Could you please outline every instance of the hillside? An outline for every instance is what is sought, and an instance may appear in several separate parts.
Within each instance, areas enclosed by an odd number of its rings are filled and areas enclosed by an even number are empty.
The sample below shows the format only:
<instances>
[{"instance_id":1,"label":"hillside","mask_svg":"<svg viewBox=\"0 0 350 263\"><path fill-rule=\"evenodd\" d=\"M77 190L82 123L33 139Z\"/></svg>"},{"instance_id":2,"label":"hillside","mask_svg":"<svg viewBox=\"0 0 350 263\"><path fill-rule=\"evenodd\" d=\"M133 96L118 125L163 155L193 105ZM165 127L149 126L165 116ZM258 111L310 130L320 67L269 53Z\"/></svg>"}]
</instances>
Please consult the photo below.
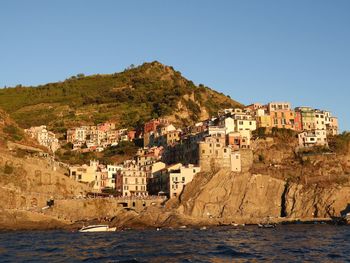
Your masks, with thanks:
<instances>
[{"instance_id":1,"label":"hillside","mask_svg":"<svg viewBox=\"0 0 350 263\"><path fill-rule=\"evenodd\" d=\"M8 113L7 113L1 109L0 110L0 151L6 149L8 145L7 145L10 141L13 145L17 145L30 148L30 147L34 147L36 149L40 151L47 151L47 149L41 146L34 140L26 135L21 127L10 117Z\"/></svg>"},{"instance_id":2,"label":"hillside","mask_svg":"<svg viewBox=\"0 0 350 263\"><path fill-rule=\"evenodd\" d=\"M86 76L79 74L62 82L52 83L35 87L26 87L18 86L14 88L0 89L0 107L7 111L11 116L21 127L26 128L32 126L46 124L51 129L57 132L63 131L67 128L81 124L92 124L110 120L116 121L120 127L135 127L154 117L166 116L182 125L206 118L220 108L231 107L239 107L243 105L226 96L202 85L196 86L193 82L186 79L177 71L158 62L152 62L114 74Z\"/></svg>"}]
</instances>

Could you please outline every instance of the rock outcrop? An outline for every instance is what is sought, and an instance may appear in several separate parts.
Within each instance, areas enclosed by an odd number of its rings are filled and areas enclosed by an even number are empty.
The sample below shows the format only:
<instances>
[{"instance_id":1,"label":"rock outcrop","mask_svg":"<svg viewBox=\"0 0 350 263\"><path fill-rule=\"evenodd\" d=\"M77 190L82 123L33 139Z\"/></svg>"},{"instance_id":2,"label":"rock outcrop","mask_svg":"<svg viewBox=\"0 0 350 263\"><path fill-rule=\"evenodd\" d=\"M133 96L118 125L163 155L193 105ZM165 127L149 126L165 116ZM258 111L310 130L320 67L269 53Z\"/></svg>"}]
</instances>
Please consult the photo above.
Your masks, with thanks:
<instances>
[{"instance_id":1,"label":"rock outcrop","mask_svg":"<svg viewBox=\"0 0 350 263\"><path fill-rule=\"evenodd\" d=\"M245 173L239 174L230 172L225 170L222 170L213 175L203 174L198 175L193 182L187 185L179 200L178 209L186 215L196 218L210 219L208 218L218 219L222 222L228 223L233 222L257 223L266 218L305 219L339 217L347 210L350 202L350 186L344 186L330 185L327 187L316 185L301 185L280 180L267 175Z\"/></svg>"}]
</instances>

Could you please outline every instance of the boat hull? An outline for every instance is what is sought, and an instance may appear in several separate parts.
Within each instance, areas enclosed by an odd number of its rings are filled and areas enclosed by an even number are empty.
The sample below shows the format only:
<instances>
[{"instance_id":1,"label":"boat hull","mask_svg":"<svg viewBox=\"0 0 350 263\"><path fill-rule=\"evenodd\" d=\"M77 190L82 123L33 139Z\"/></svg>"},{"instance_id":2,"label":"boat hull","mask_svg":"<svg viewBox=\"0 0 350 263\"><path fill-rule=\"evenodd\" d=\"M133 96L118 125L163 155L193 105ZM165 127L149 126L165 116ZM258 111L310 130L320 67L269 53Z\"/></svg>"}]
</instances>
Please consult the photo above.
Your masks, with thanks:
<instances>
[{"instance_id":1,"label":"boat hull","mask_svg":"<svg viewBox=\"0 0 350 263\"><path fill-rule=\"evenodd\" d=\"M96 226L92 226L84 227L78 231L83 233L90 232L112 232L116 231L116 227L111 227L102 225L98 225Z\"/></svg>"}]
</instances>

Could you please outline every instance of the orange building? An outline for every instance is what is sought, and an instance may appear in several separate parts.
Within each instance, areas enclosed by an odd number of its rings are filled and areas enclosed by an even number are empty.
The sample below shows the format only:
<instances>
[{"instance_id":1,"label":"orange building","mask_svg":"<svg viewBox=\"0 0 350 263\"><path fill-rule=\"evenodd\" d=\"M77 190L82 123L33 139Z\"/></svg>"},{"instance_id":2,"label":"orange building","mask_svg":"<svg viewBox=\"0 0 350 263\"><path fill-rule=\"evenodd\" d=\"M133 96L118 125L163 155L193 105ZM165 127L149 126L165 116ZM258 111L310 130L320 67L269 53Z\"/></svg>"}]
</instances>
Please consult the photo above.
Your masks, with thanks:
<instances>
[{"instance_id":1,"label":"orange building","mask_svg":"<svg viewBox=\"0 0 350 263\"><path fill-rule=\"evenodd\" d=\"M268 106L269 111L271 120L271 127L280 128L291 129L295 130L295 113L291 108L291 104L287 102L275 102L273 103L269 103Z\"/></svg>"}]
</instances>

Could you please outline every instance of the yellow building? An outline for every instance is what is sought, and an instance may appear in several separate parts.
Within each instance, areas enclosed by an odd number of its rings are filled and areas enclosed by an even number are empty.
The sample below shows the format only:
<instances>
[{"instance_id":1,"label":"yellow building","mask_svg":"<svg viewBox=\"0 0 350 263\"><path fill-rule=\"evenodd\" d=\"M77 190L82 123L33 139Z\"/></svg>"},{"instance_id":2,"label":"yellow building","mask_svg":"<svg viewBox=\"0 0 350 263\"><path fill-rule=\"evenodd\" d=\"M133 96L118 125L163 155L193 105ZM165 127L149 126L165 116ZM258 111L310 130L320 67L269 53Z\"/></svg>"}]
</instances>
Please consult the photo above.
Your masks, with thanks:
<instances>
[{"instance_id":1,"label":"yellow building","mask_svg":"<svg viewBox=\"0 0 350 263\"><path fill-rule=\"evenodd\" d=\"M81 182L90 183L95 181L96 179L96 175L98 168L99 163L96 161L90 161L90 164L88 165L85 164L81 166L73 166L69 167L69 174L70 178L76 181Z\"/></svg>"},{"instance_id":2,"label":"yellow building","mask_svg":"<svg viewBox=\"0 0 350 263\"><path fill-rule=\"evenodd\" d=\"M264 115L260 116L257 116L257 125L258 127L269 128L271 127L271 116L269 115Z\"/></svg>"}]
</instances>

